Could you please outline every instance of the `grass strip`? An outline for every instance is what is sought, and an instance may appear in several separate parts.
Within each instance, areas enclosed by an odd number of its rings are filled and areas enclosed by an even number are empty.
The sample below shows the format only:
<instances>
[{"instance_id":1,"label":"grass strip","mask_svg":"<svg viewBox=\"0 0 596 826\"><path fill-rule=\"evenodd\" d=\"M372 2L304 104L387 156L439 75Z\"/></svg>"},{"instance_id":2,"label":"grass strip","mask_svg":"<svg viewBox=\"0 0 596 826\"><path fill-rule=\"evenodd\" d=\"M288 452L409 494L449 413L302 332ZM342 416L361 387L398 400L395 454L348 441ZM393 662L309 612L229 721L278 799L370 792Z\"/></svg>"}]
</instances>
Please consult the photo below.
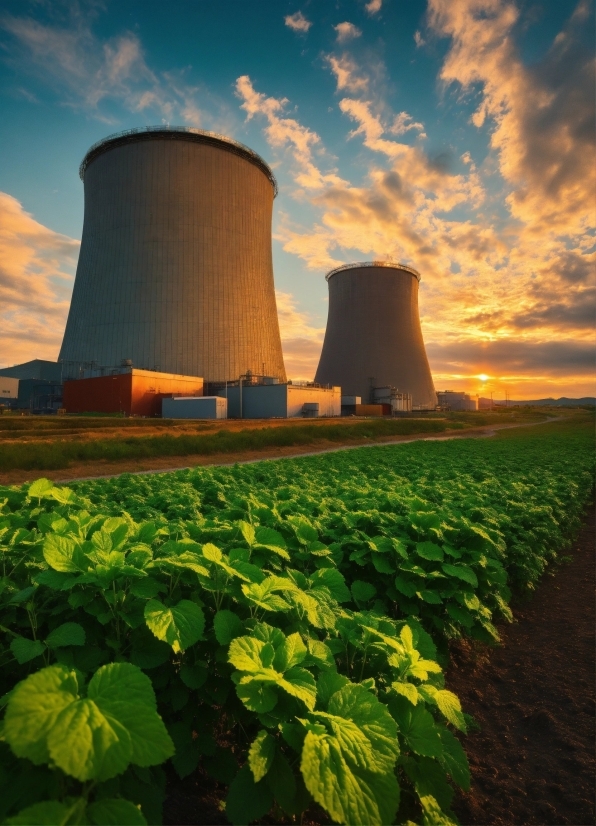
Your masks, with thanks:
<instances>
[{"instance_id":1,"label":"grass strip","mask_svg":"<svg viewBox=\"0 0 596 826\"><path fill-rule=\"evenodd\" d=\"M358 421L353 424L331 423L325 426L307 424L291 427L263 427L238 431L220 430L214 434L183 435L177 436L167 435L99 440L85 443L67 441L3 445L0 451L0 470L31 469L47 470L67 468L73 462L83 462L103 460L110 461L168 456L209 455L279 447L311 445L321 441L348 442L365 438L376 439L391 436L438 433L453 429L465 429L464 423L432 420L425 421L402 419Z\"/></svg>"}]
</instances>

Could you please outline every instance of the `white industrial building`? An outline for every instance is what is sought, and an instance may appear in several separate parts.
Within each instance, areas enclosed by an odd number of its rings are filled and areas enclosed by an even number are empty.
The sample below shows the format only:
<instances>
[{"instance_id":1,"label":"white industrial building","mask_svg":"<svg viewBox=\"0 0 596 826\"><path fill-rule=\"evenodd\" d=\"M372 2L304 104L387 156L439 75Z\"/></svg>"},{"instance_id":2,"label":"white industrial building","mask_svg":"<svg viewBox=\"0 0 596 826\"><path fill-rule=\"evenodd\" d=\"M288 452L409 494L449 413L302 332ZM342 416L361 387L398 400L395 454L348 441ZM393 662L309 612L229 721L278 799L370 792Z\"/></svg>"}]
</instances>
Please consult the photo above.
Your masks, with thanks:
<instances>
[{"instance_id":1,"label":"white industrial building","mask_svg":"<svg viewBox=\"0 0 596 826\"><path fill-rule=\"evenodd\" d=\"M257 384L239 384L231 385L219 391L217 394L228 399L228 416L232 418L255 419L268 418L315 417L332 417L341 415L341 387L322 387L284 383L261 383Z\"/></svg>"}]
</instances>

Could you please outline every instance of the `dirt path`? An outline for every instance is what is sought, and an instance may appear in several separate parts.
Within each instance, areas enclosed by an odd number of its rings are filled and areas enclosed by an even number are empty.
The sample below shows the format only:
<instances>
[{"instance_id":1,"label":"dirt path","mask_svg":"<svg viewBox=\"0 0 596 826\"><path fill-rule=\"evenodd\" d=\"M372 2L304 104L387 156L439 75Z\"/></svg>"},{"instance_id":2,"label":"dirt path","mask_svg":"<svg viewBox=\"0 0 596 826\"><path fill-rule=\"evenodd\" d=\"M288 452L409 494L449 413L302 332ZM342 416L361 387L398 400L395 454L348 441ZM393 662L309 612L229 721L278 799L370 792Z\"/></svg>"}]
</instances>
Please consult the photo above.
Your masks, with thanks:
<instances>
[{"instance_id":1,"label":"dirt path","mask_svg":"<svg viewBox=\"0 0 596 826\"><path fill-rule=\"evenodd\" d=\"M458 797L454 808L462 824L509 826L520 824L569 824L579 826L594 824L595 768L595 629L594 584L595 523L593 505L571 553L573 560L542 580L532 600L513 606L516 623L500 627L503 645L493 649L461 642L452 647L452 666L447 675L447 686L460 696L464 710L473 715L482 728L463 739L472 769L472 791Z\"/></svg>"}]
</instances>

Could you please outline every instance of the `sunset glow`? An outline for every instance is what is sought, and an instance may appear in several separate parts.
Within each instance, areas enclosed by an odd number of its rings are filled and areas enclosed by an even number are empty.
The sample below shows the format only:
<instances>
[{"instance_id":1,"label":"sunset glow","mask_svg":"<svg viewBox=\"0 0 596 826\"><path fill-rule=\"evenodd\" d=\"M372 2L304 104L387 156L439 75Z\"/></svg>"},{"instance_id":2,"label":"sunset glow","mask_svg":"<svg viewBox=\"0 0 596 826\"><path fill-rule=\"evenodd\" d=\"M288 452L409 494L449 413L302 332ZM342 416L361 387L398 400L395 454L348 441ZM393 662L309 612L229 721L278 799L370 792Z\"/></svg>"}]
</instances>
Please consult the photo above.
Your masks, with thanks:
<instances>
[{"instance_id":1,"label":"sunset glow","mask_svg":"<svg viewBox=\"0 0 596 826\"><path fill-rule=\"evenodd\" d=\"M517 399L594 395L595 222L596 158L594 149L593 8L586 0L570 4L547 0L538 7L509 0L391 0L294 3L181 4L142 0L45 4L26 0L5 0L0 21L3 115L0 161L0 367L34 358L56 359L69 305L83 219L83 197L77 167L90 145L111 133L146 124L186 124L228 135L255 149L271 165L280 185L273 220L273 257L281 332L288 377L312 379L318 362L327 316L326 271L348 261L392 259L420 270L420 317L435 387Z\"/></svg>"}]
</instances>

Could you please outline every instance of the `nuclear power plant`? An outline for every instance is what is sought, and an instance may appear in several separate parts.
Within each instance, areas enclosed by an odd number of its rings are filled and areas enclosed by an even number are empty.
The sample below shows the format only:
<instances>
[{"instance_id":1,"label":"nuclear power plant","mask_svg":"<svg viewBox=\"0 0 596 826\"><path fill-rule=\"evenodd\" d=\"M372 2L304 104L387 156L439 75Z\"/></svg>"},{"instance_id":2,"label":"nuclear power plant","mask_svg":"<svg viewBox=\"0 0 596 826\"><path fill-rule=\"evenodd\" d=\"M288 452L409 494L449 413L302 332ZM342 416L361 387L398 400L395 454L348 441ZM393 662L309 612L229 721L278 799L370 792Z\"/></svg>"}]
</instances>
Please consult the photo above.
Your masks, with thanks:
<instances>
[{"instance_id":1,"label":"nuclear power plant","mask_svg":"<svg viewBox=\"0 0 596 826\"><path fill-rule=\"evenodd\" d=\"M380 393L389 398L392 392L411 395L411 409L435 409L437 400L421 330L418 307L418 288L421 274L409 266L382 261L343 265L326 274L329 290L329 307L327 324L321 356L315 378L316 383L341 385L343 396L360 397L363 402L376 402Z\"/></svg>"},{"instance_id":2,"label":"nuclear power plant","mask_svg":"<svg viewBox=\"0 0 596 826\"><path fill-rule=\"evenodd\" d=\"M2 388L3 403L33 412L93 412L137 416L265 418L269 417L406 414L413 410L435 410L437 399L423 341L418 310L419 273L409 266L383 261L347 264L328 272L329 312L323 347L314 382L286 382L274 289L271 240L272 208L278 185L267 163L251 149L227 137L189 127L158 126L134 129L104 138L89 149L79 168L85 195L84 227L74 289L58 364L36 361L0 370L8 385Z\"/></svg>"},{"instance_id":3,"label":"nuclear power plant","mask_svg":"<svg viewBox=\"0 0 596 826\"><path fill-rule=\"evenodd\" d=\"M187 127L149 127L112 135L92 146L79 167L85 194L84 227L73 295L60 355L64 377L80 378L83 368L101 369L128 364L140 369L204 378L205 382L225 382L247 372L269 375L285 382L285 377L273 282L271 239L272 206L277 184L269 166L254 151L226 137Z\"/></svg>"}]
</instances>

